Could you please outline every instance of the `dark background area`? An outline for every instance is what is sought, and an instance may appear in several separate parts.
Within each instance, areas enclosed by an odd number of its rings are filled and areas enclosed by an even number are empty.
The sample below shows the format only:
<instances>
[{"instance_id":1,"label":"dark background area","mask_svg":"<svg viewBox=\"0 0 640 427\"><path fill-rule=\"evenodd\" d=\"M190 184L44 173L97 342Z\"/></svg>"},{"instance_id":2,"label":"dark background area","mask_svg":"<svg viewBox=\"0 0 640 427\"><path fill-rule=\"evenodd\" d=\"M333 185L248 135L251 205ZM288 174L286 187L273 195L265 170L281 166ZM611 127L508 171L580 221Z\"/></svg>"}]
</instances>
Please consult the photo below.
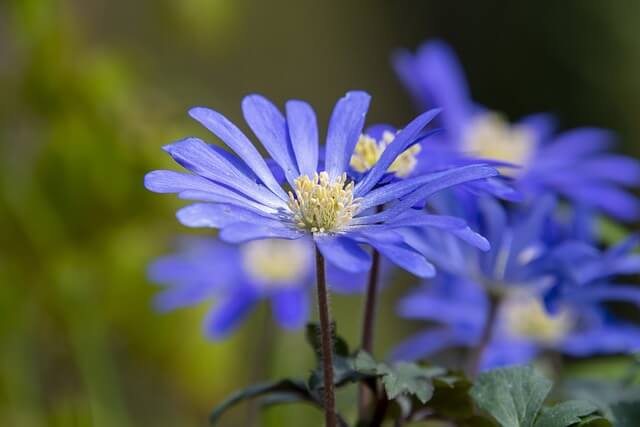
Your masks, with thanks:
<instances>
[{"instance_id":1,"label":"dark background area","mask_svg":"<svg viewBox=\"0 0 640 427\"><path fill-rule=\"evenodd\" d=\"M180 201L146 192L141 184L144 173L157 168L175 168L159 147L178 138L193 134L215 141L187 117L186 110L193 105L211 106L241 124L240 101L245 94L258 91L281 104L288 98L302 98L314 104L321 123L325 124L336 99L349 89L365 89L374 96L368 123L383 121L402 126L416 113L390 68L389 58L394 48L413 48L434 36L449 41L460 55L475 99L514 118L540 111L556 112L561 128L590 125L612 128L620 135L620 150L638 157L640 130L640 3L629 0L513 1L447 2L438 1L184 0L6 0L0 3L0 352L0 425L28 427L53 426L203 426L209 409L231 391L254 380L307 372L313 359L300 334L264 331L266 308L256 314L230 341L209 344L200 334L204 307L159 316L149 308L155 288L144 279L148 261L170 251L177 235L195 233L179 225L173 215ZM418 326L394 319L395 297L408 289L409 278L383 293L377 355ZM354 341L360 320L354 309L360 298L335 296L333 304L340 331ZM317 417L313 409L288 407L269 411L261 425L300 425L300 417ZM226 426L246 425L249 410L231 412ZM599 361L597 372L616 373L615 361Z\"/></svg>"}]
</instances>

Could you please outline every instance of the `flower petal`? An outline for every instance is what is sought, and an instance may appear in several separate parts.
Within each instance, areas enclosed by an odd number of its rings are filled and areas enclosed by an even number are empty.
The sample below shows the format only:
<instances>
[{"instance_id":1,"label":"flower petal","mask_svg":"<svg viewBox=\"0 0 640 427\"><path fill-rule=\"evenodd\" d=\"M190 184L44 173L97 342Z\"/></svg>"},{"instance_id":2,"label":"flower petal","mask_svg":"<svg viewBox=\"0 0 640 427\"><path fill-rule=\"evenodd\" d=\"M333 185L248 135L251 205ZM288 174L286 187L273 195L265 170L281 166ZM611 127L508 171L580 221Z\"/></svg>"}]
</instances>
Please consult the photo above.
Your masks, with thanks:
<instances>
[{"instance_id":1,"label":"flower petal","mask_svg":"<svg viewBox=\"0 0 640 427\"><path fill-rule=\"evenodd\" d=\"M280 111L268 100L264 97L259 95L249 95L242 100L242 110L246 121L252 130L270 155L280 166L284 172L288 182L293 185L294 179L298 177L299 175L292 147L289 141L286 122L284 117Z\"/></svg>"},{"instance_id":2,"label":"flower petal","mask_svg":"<svg viewBox=\"0 0 640 427\"><path fill-rule=\"evenodd\" d=\"M286 204L268 189L245 175L224 157L201 140L196 138L188 138L163 147L179 164L196 174L234 189L270 207L282 207Z\"/></svg>"},{"instance_id":3,"label":"flower petal","mask_svg":"<svg viewBox=\"0 0 640 427\"><path fill-rule=\"evenodd\" d=\"M205 321L205 335L213 340L219 340L224 338L236 329L248 315L257 302L256 295L244 289L242 289L229 295L224 299L218 302L215 308L211 310Z\"/></svg>"},{"instance_id":4,"label":"flower petal","mask_svg":"<svg viewBox=\"0 0 640 427\"><path fill-rule=\"evenodd\" d=\"M286 103L286 110L288 129L300 174L312 177L317 170L318 163L319 143L317 122L315 113L312 107L306 102L297 100L291 100Z\"/></svg>"},{"instance_id":5,"label":"flower petal","mask_svg":"<svg viewBox=\"0 0 640 427\"><path fill-rule=\"evenodd\" d=\"M313 236L318 248L327 261L335 266L348 272L356 273L368 270L371 266L371 255L360 247L355 241L349 238L340 236L336 237L332 236Z\"/></svg>"},{"instance_id":6,"label":"flower petal","mask_svg":"<svg viewBox=\"0 0 640 427\"><path fill-rule=\"evenodd\" d=\"M232 123L225 117L216 111L202 107L196 107L189 110L190 116L199 122L219 138L238 155L271 191L283 200L287 200L288 198L285 192L275 179L266 164L265 160L248 138Z\"/></svg>"},{"instance_id":7,"label":"flower petal","mask_svg":"<svg viewBox=\"0 0 640 427\"><path fill-rule=\"evenodd\" d=\"M273 238L291 240L302 238L306 235L300 232L269 221L254 221L252 222L236 222L223 228L220 233L221 239L230 243L241 243L255 240L259 240Z\"/></svg>"},{"instance_id":8,"label":"flower petal","mask_svg":"<svg viewBox=\"0 0 640 427\"><path fill-rule=\"evenodd\" d=\"M273 313L276 321L282 328L290 330L300 329L307 322L309 314L308 289L305 286L300 288L282 290L276 293L272 296L271 301Z\"/></svg>"},{"instance_id":9,"label":"flower petal","mask_svg":"<svg viewBox=\"0 0 640 427\"><path fill-rule=\"evenodd\" d=\"M360 197L370 191L380 180L397 157L403 152L415 141L419 134L433 119L441 111L438 109L433 109L418 116L396 135L393 141L383 152L378 161L367 173L362 181L357 184L354 191L355 197Z\"/></svg>"},{"instance_id":10,"label":"flower petal","mask_svg":"<svg viewBox=\"0 0 640 427\"><path fill-rule=\"evenodd\" d=\"M244 208L226 204L196 203L178 210L176 215L179 221L185 226L199 228L197 227L222 228L240 222L256 222L280 225L277 221Z\"/></svg>"},{"instance_id":11,"label":"flower petal","mask_svg":"<svg viewBox=\"0 0 640 427\"><path fill-rule=\"evenodd\" d=\"M365 119L369 106L371 97L367 93L359 91L353 91L348 93L336 103L329 124L326 146L325 163L325 169L328 173L331 180L334 180L347 170L352 155L363 128Z\"/></svg>"}]
</instances>

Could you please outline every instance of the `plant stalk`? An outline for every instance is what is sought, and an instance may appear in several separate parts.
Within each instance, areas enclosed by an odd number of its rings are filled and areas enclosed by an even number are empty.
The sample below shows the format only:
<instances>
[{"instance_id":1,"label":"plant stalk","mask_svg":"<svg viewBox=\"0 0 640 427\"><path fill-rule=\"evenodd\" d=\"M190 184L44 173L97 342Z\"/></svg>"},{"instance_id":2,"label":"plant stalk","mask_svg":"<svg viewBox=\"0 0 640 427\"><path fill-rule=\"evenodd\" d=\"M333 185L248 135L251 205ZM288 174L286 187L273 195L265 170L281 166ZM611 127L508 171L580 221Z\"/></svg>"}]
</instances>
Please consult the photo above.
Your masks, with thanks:
<instances>
[{"instance_id":1,"label":"plant stalk","mask_svg":"<svg viewBox=\"0 0 640 427\"><path fill-rule=\"evenodd\" d=\"M493 294L489 291L489 304L487 316L482 332L479 343L472 352L469 359L468 372L469 377L472 379L476 377L480 368L483 356L492 339L498 315L501 300L500 296Z\"/></svg>"},{"instance_id":2,"label":"plant stalk","mask_svg":"<svg viewBox=\"0 0 640 427\"><path fill-rule=\"evenodd\" d=\"M374 331L377 305L378 288L380 265L380 253L374 249L372 255L372 266L369 275L365 299L364 315L361 340L361 348L368 353L373 354ZM373 399L371 391L365 384L360 384L358 392L358 403L359 417L362 421L368 417L368 409Z\"/></svg>"},{"instance_id":3,"label":"plant stalk","mask_svg":"<svg viewBox=\"0 0 640 427\"><path fill-rule=\"evenodd\" d=\"M321 357L323 369L325 425L327 427L337 427L337 421L335 403L334 372L333 369L333 347L331 326L331 322L326 281L324 257L316 246L317 295L321 336Z\"/></svg>"}]
</instances>

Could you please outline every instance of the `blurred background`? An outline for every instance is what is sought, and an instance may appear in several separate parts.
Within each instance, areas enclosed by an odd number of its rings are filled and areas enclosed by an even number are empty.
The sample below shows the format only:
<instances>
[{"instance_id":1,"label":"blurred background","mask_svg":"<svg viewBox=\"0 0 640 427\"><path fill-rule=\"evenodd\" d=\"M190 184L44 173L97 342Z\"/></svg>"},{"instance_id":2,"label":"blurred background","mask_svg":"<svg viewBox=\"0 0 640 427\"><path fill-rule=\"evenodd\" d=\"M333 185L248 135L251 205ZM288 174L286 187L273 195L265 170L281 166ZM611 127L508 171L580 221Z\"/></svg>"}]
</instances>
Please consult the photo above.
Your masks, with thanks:
<instances>
[{"instance_id":1,"label":"blurred background","mask_svg":"<svg viewBox=\"0 0 640 427\"><path fill-rule=\"evenodd\" d=\"M311 101L324 124L336 99L349 89L365 89L374 95L369 123L382 120L402 126L415 112L390 68L389 57L395 47L414 48L427 38L440 37L450 42L462 58L475 99L514 118L536 111L555 111L563 128L589 124L611 128L620 134L620 150L640 156L640 25L640 2L625 0L604 3L597 0L489 1L461 3L436 1L312 0L3 0L0 4L0 362L0 425L26 427L57 426L63 427L204 426L210 408L233 390L256 380L308 372L313 357L300 334L273 332L264 351L266 309L256 314L228 341L213 344L202 338L201 323L206 307L159 315L149 307L155 289L144 277L148 261L171 250L177 235L192 233L173 219L178 200L149 193L141 185L145 171L175 167L159 147L188 134L214 140L186 116L186 110L193 105L211 106L241 124L239 102L246 93L259 92L280 103L291 97ZM393 319L394 298L408 289L407 279L383 294L377 344L379 357L399 337L407 336L415 326ZM316 417L315 409L287 407L269 410L261 419L243 408L229 413L225 425L300 425L300 417ZM333 303L340 330L351 342L357 341L360 316L353 315L360 298L335 296ZM599 360L577 371L617 376L625 364Z\"/></svg>"}]
</instances>

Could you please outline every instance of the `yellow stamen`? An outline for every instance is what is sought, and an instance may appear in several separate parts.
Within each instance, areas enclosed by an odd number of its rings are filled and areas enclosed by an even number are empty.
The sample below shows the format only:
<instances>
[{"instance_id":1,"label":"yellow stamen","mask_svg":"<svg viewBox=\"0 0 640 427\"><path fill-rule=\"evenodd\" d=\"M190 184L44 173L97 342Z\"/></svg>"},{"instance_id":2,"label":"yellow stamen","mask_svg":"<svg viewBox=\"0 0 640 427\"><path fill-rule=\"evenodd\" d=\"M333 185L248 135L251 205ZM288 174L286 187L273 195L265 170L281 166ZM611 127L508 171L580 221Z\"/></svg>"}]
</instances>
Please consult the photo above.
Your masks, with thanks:
<instances>
[{"instance_id":1,"label":"yellow stamen","mask_svg":"<svg viewBox=\"0 0 640 427\"><path fill-rule=\"evenodd\" d=\"M530 129L520 125L512 125L503 117L496 113L485 113L474 118L463 134L463 149L468 153L480 158L496 160L510 163L524 168L531 159L535 146L535 139ZM502 174L510 176L517 175L522 169L507 167L498 168Z\"/></svg>"},{"instance_id":2,"label":"yellow stamen","mask_svg":"<svg viewBox=\"0 0 640 427\"><path fill-rule=\"evenodd\" d=\"M315 233L327 233L338 232L348 224L356 212L358 200L353 197L354 182L347 183L346 173L331 183L326 171L319 174L315 173L313 179L305 175L298 177L295 181L294 193L289 191L289 199L288 206L292 213L293 222L300 228Z\"/></svg>"},{"instance_id":3,"label":"yellow stamen","mask_svg":"<svg viewBox=\"0 0 640 427\"><path fill-rule=\"evenodd\" d=\"M572 317L568 311L562 310L558 313L554 315L549 315L538 299L532 296L514 295L505 302L504 308L505 320L508 331L515 337L526 338L531 338L543 343L553 343L557 342L563 338L569 333L572 326Z\"/></svg>"},{"instance_id":4,"label":"yellow stamen","mask_svg":"<svg viewBox=\"0 0 640 427\"><path fill-rule=\"evenodd\" d=\"M250 242L242 246L243 265L246 272L261 283L271 286L298 286L305 275L310 261L311 255L307 242L270 239Z\"/></svg>"},{"instance_id":5,"label":"yellow stamen","mask_svg":"<svg viewBox=\"0 0 640 427\"><path fill-rule=\"evenodd\" d=\"M377 141L373 138L365 134L361 135L350 160L350 164L353 169L359 172L364 173L373 167L379 160L383 152L395 139L395 135L391 132L385 131L382 136L381 140ZM400 154L390 166L387 171L394 174L399 177L405 177L414 169L417 163L416 155L421 151L420 145L415 144Z\"/></svg>"}]
</instances>

